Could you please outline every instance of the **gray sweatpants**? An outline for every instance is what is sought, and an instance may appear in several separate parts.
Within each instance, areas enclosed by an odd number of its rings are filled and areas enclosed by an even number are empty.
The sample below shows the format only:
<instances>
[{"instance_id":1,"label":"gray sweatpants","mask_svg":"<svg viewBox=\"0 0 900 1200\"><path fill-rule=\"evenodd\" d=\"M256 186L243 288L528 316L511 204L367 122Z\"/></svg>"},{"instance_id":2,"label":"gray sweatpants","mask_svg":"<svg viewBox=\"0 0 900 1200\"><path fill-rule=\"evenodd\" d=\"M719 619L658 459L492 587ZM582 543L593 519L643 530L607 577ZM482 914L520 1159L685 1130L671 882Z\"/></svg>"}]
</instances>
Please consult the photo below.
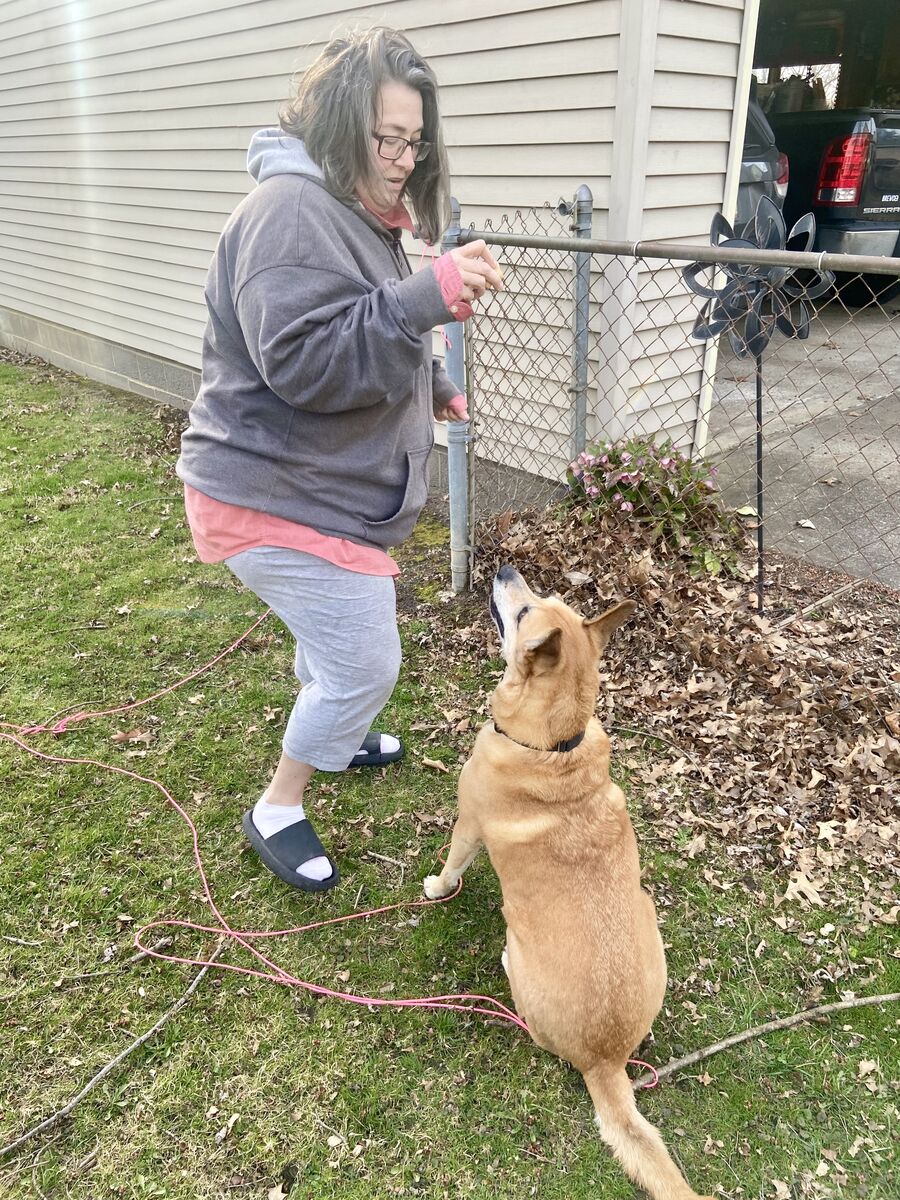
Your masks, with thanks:
<instances>
[{"instance_id":1,"label":"gray sweatpants","mask_svg":"<svg viewBox=\"0 0 900 1200\"><path fill-rule=\"evenodd\" d=\"M396 595L393 577L372 576L350 571L310 554L288 548L255 547L224 560L233 573L280 617L296 640L295 673L302 686L287 723L282 749L290 758L327 771L343 771L359 749L372 721L390 696L399 675L401 652L396 616Z\"/></svg>"}]
</instances>

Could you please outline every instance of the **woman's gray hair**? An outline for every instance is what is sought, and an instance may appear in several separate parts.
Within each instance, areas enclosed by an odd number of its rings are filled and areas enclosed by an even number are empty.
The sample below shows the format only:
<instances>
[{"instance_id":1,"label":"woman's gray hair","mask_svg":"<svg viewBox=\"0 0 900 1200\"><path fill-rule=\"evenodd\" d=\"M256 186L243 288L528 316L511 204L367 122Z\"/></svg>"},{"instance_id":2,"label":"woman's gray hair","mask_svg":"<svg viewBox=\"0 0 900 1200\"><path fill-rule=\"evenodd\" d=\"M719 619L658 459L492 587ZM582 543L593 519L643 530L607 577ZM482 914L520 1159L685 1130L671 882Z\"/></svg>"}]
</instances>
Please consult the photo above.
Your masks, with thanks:
<instances>
[{"instance_id":1,"label":"woman's gray hair","mask_svg":"<svg viewBox=\"0 0 900 1200\"><path fill-rule=\"evenodd\" d=\"M395 202L378 168L372 137L381 86L388 81L398 81L420 93L423 107L422 139L433 146L427 157L415 164L404 193L412 202L419 236L436 245L449 221L449 171L438 106L438 85L434 73L403 33L389 28L378 27L339 36L330 41L311 65L295 79L291 97L279 111L281 129L303 140L310 156L322 169L328 189L347 203L356 198L357 189L361 187L378 208L388 211Z\"/></svg>"}]
</instances>

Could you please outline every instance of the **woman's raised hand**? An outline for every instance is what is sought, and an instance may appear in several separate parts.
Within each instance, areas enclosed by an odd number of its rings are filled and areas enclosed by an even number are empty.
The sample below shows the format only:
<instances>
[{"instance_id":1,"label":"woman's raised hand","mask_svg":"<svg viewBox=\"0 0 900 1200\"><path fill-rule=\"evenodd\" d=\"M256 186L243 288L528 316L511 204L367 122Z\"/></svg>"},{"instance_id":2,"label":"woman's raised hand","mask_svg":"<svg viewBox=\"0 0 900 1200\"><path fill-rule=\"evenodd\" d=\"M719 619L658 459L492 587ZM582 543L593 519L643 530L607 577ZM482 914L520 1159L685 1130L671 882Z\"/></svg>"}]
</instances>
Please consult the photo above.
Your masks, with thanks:
<instances>
[{"instance_id":1,"label":"woman's raised hand","mask_svg":"<svg viewBox=\"0 0 900 1200\"><path fill-rule=\"evenodd\" d=\"M502 289L502 271L484 241L479 239L449 252L459 272L463 286L461 298L468 303L480 299L488 288L497 291Z\"/></svg>"}]
</instances>

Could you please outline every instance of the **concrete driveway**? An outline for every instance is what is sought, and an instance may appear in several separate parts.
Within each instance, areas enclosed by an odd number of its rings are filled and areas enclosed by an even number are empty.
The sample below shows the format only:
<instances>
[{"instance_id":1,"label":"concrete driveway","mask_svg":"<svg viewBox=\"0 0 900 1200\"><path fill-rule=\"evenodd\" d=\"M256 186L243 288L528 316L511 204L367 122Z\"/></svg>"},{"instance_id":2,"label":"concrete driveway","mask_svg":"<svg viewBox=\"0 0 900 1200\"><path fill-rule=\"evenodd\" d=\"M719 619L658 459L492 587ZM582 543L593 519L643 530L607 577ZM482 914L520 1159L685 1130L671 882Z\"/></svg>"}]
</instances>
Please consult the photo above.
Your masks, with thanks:
<instances>
[{"instance_id":1,"label":"concrete driveway","mask_svg":"<svg viewBox=\"0 0 900 1200\"><path fill-rule=\"evenodd\" d=\"M847 309L837 300L824 306L812 323L809 340L786 339L776 332L766 352L763 365L764 491L765 543L770 549L900 588L900 296L879 308ZM719 466L723 497L733 506L755 505L755 386L753 361L737 359L722 339L707 453Z\"/></svg>"}]
</instances>

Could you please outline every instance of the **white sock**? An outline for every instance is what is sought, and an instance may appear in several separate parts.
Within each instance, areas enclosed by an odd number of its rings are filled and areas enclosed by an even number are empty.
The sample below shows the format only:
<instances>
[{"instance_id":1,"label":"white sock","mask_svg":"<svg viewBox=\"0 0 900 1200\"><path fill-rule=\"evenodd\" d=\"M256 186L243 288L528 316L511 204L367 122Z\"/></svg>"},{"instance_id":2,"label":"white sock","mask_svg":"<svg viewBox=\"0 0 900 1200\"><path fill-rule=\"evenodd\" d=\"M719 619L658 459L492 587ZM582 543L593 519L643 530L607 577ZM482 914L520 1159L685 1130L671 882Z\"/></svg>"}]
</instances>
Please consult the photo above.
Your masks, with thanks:
<instances>
[{"instance_id":1,"label":"white sock","mask_svg":"<svg viewBox=\"0 0 900 1200\"><path fill-rule=\"evenodd\" d=\"M389 734L382 733L380 736L380 753L395 753L400 747L400 743L399 739ZM363 756L366 752L360 749L354 757L357 758Z\"/></svg>"},{"instance_id":2,"label":"white sock","mask_svg":"<svg viewBox=\"0 0 900 1200\"><path fill-rule=\"evenodd\" d=\"M262 837L267 839L290 825L304 819L305 813L302 805L271 805L263 795L257 802L253 810L253 822ZM306 862L297 868L297 872L310 879L320 881L330 877L332 873L332 867L327 857L319 856Z\"/></svg>"}]
</instances>

